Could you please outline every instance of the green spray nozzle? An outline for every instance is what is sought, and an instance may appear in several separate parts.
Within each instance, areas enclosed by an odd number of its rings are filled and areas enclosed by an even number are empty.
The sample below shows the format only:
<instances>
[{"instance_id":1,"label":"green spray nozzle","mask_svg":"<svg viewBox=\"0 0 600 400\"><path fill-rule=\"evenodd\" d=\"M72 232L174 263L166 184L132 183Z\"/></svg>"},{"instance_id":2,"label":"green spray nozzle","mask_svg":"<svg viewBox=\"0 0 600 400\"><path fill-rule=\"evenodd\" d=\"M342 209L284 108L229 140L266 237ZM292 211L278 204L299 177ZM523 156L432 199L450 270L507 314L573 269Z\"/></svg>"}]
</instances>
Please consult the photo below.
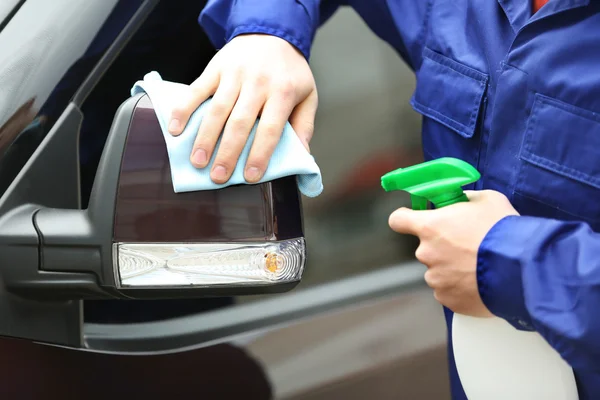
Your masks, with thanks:
<instances>
[{"instance_id":1,"label":"green spray nozzle","mask_svg":"<svg viewBox=\"0 0 600 400\"><path fill-rule=\"evenodd\" d=\"M411 194L412 208L416 210L425 210L429 200L437 208L468 200L462 189L463 186L477 181L480 177L480 173L468 163L455 158L441 158L405 168L398 169L385 174L381 179L382 187L387 191L402 190Z\"/></svg>"}]
</instances>

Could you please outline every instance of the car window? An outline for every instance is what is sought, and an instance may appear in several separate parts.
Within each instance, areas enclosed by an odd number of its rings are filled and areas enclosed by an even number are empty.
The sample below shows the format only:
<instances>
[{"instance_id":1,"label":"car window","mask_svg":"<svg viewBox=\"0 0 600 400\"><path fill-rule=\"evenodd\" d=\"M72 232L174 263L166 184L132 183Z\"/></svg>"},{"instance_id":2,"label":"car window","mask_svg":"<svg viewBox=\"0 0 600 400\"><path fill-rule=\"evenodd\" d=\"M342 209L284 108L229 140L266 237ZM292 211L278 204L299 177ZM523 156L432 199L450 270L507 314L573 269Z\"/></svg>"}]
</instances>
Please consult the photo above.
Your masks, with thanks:
<instances>
[{"instance_id":1,"label":"car window","mask_svg":"<svg viewBox=\"0 0 600 400\"><path fill-rule=\"evenodd\" d=\"M0 197L63 112L80 85L90 73L107 48L142 4L143 0L120 1L116 0L73 1L69 0L29 0L21 3L0 33Z\"/></svg>"},{"instance_id":2,"label":"car window","mask_svg":"<svg viewBox=\"0 0 600 400\"><path fill-rule=\"evenodd\" d=\"M80 135L80 148L82 195L84 206L89 195L103 147L112 122L112 117L122 102L130 96L130 90L134 83L152 70L160 71L162 77L167 80L190 83L199 75L215 53L214 49L198 24L197 19L206 1L190 0L180 0L176 2L164 1L159 2L117 57L80 107L85 115Z\"/></svg>"}]
</instances>

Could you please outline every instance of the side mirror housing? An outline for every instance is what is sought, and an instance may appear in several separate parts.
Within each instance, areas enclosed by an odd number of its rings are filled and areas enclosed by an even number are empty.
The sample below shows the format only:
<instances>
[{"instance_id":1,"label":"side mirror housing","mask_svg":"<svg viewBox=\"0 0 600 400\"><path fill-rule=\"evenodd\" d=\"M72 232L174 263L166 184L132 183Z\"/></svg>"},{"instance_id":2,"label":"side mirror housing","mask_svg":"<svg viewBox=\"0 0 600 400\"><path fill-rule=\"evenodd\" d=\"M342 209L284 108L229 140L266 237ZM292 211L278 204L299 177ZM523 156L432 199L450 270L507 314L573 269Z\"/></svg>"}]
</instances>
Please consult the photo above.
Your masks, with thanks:
<instances>
[{"instance_id":1,"label":"side mirror housing","mask_svg":"<svg viewBox=\"0 0 600 400\"><path fill-rule=\"evenodd\" d=\"M66 345L81 346L80 328L83 301L89 299L151 299L275 293L291 290L300 281L305 263L305 250L300 196L294 176L258 185L240 185L217 190L175 194L172 187L168 156L158 121L147 95L137 95L124 102L116 113L96 176L88 208L80 210L77 150L78 128L83 116L72 104L54 127L0 200L0 335L15 336Z\"/></svg>"}]
</instances>

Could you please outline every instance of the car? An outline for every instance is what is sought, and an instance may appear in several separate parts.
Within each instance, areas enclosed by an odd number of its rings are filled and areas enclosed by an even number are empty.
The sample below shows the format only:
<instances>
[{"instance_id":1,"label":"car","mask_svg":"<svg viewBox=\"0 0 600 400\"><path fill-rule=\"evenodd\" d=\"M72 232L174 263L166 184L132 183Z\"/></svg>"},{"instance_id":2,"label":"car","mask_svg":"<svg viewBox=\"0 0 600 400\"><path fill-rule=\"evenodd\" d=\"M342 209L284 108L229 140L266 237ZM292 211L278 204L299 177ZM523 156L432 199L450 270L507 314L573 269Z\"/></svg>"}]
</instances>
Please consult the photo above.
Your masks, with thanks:
<instances>
[{"instance_id":1,"label":"car","mask_svg":"<svg viewBox=\"0 0 600 400\"><path fill-rule=\"evenodd\" d=\"M258 185L241 185L213 191L174 193L165 144L151 101L144 95L131 96L129 90L147 71L158 70L164 79L190 84L202 71L216 51L196 22L205 2L199 0L6 0L0 5L0 398L449 399L444 314L423 283L424 267L413 260L414 242L385 231L385 213L406 201L405 197L379 193L378 175L395 166L419 161L419 147L401 144L377 158L388 162L371 163L377 148L365 154L366 163L340 177L340 184L313 202L303 202L293 176Z\"/></svg>"}]
</instances>

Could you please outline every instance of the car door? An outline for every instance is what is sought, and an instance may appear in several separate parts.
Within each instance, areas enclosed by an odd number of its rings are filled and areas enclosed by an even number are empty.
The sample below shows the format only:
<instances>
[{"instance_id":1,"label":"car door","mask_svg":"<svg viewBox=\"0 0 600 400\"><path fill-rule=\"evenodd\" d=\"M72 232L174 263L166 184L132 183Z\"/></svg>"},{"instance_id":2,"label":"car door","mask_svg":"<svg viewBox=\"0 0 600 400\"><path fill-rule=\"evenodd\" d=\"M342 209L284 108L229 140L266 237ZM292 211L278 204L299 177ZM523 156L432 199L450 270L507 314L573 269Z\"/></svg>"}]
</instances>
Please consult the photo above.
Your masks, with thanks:
<instances>
[{"instance_id":1,"label":"car door","mask_svg":"<svg viewBox=\"0 0 600 400\"><path fill-rule=\"evenodd\" d=\"M186 397L267 399L271 398L306 399L335 398L448 398L445 362L445 337L442 312L422 284L423 267L411 261L412 243L364 225L364 221L382 219L390 208L406 202L400 195L373 202L373 185L353 185L356 180L378 181L378 176L360 176L367 169L357 161L359 168L348 173L328 198L303 205L308 255L304 283L289 293L252 296L222 295L199 299L85 300L82 309L82 339L80 347L47 342L41 325L38 340L14 334L0 341L0 398L98 398L134 396L141 398ZM25 0L0 9L0 198L11 190L49 134L64 121L65 114L74 103L84 116L77 129L78 145L66 149L55 162L74 166L37 196L55 207L88 207L99 165L118 109L129 98L129 87L147 71L158 70L165 79L188 83L199 75L215 51L195 21L204 3L196 0L174 2L145 0ZM147 233L164 215L152 209L138 211L137 227ZM419 159L384 154L374 173ZM23 323L27 309L14 311L14 324ZM379 149L371 147L363 156L374 159ZM0 271L7 277L8 260L0 260ZM419 148L398 146L407 154L415 154ZM347 235L349 231L372 232L361 236ZM17 384L28 377L35 382L30 385ZM66 183L77 178L79 186ZM227 229L242 229L234 224ZM225 214L236 213L232 207Z\"/></svg>"}]
</instances>

